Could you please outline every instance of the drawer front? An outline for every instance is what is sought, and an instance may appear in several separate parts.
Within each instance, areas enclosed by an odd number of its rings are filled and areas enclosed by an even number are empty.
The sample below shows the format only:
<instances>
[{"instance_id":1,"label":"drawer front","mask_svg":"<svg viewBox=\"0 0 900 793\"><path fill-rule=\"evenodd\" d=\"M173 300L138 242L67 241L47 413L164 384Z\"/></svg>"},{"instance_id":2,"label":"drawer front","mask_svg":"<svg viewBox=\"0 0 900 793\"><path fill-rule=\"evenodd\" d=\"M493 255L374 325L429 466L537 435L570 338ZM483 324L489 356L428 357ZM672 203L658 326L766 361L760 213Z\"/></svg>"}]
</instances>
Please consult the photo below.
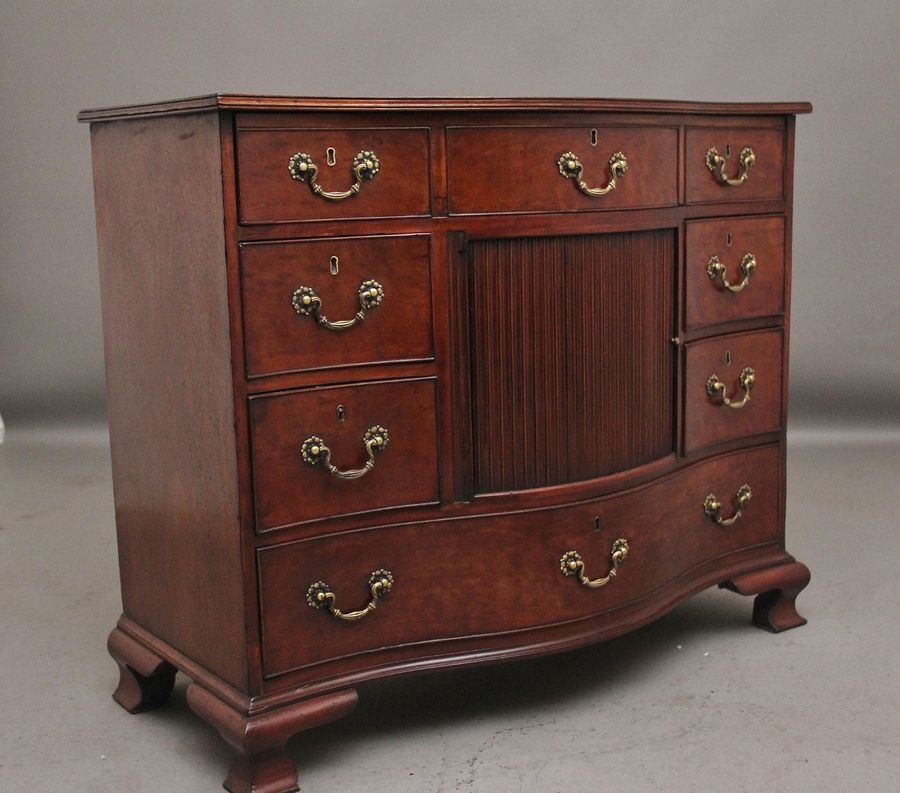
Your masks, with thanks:
<instances>
[{"instance_id":1,"label":"drawer front","mask_svg":"<svg viewBox=\"0 0 900 793\"><path fill-rule=\"evenodd\" d=\"M783 129L733 128L689 128L686 132L686 201L690 204L711 202L780 199L784 196L785 137ZM725 160L722 169L714 166L712 171L708 165L710 149L714 149ZM749 148L755 157L752 167L747 168L741 164L742 151Z\"/></svg>"},{"instance_id":2,"label":"drawer front","mask_svg":"<svg viewBox=\"0 0 900 793\"><path fill-rule=\"evenodd\" d=\"M780 217L728 218L687 222L686 240L686 327L690 329L734 320L781 315L784 310L784 219Z\"/></svg>"},{"instance_id":3,"label":"drawer front","mask_svg":"<svg viewBox=\"0 0 900 793\"><path fill-rule=\"evenodd\" d=\"M711 459L648 486L583 505L489 517L375 528L259 550L264 673L269 677L325 661L395 646L493 634L581 619L619 607L653 593L673 579L731 552L779 540L778 515L780 472L779 447L773 445ZM325 608L311 608L306 601L310 586L321 581L334 596L334 607L344 612L363 609L373 597L368 584L371 572L388 569L394 580L389 594L379 600L377 609L352 622L338 619ZM578 551L584 562L584 573L593 580L608 575L613 541L621 537L628 541L628 552L614 579L601 588L589 589L561 572L561 559L568 550ZM715 519L729 521L737 508L737 493L745 484L751 488L752 501L744 506L741 517L730 526L717 525ZM707 514L706 499L712 494L720 505Z\"/></svg>"},{"instance_id":4,"label":"drawer front","mask_svg":"<svg viewBox=\"0 0 900 793\"><path fill-rule=\"evenodd\" d=\"M329 517L439 501L436 424L435 383L433 377L321 388L313 388L250 399L250 411L254 486L257 526L261 531ZM329 473L329 463L341 472L366 471L358 478L348 479ZM378 450L377 438L386 436L388 441ZM325 449L330 451L330 459L325 459Z\"/></svg>"},{"instance_id":5,"label":"drawer front","mask_svg":"<svg viewBox=\"0 0 900 793\"><path fill-rule=\"evenodd\" d=\"M684 415L685 452L689 453L699 448L725 441L780 429L782 424L782 357L783 337L782 330L766 331L722 336L687 345L686 352ZM747 382L748 369L752 370L753 383ZM714 376L721 385L714 388Z\"/></svg>"},{"instance_id":6,"label":"drawer front","mask_svg":"<svg viewBox=\"0 0 900 793\"><path fill-rule=\"evenodd\" d=\"M429 237L425 235L345 238L332 238L320 241L245 244L240 252L247 374L251 377L284 372L353 365L432 359L433 355Z\"/></svg>"},{"instance_id":7,"label":"drawer front","mask_svg":"<svg viewBox=\"0 0 900 793\"><path fill-rule=\"evenodd\" d=\"M502 212L580 211L676 205L677 201L677 129L656 127L616 127L596 128L597 142L592 146L592 129L588 127L540 127L482 128L456 127L447 130L449 199L450 212L456 214ZM580 178L591 189L607 188L610 181L610 159L617 151L625 155L627 171L616 178L615 188L603 195L587 195L578 188L578 178L566 178L561 172L560 158L566 152L572 152L583 167Z\"/></svg>"},{"instance_id":8,"label":"drawer front","mask_svg":"<svg viewBox=\"0 0 900 793\"><path fill-rule=\"evenodd\" d=\"M345 129L244 129L237 132L237 156L240 223L247 224L351 218L428 215L430 211L428 133L427 129L373 128ZM359 180L354 169L354 157L361 152L374 153L375 159L365 156L378 169L365 169ZM294 160L293 175L289 167L294 155L305 154L316 168L301 170L303 159ZM313 191L316 185L325 193L339 194L352 191L347 197L334 200ZM328 165L330 149L334 152L334 166ZM358 192L353 192L353 186L358 183Z\"/></svg>"}]
</instances>

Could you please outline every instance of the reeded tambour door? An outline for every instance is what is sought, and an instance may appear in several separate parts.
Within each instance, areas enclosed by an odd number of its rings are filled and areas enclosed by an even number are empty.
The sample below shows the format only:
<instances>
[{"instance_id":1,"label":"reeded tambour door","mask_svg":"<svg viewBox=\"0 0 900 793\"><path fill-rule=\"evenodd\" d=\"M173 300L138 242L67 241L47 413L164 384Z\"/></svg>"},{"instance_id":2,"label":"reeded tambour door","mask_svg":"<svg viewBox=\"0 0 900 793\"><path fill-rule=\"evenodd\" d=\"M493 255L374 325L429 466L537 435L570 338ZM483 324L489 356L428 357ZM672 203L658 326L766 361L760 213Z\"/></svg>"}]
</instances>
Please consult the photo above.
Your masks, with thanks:
<instances>
[{"instance_id":1,"label":"reeded tambour door","mask_svg":"<svg viewBox=\"0 0 900 793\"><path fill-rule=\"evenodd\" d=\"M635 232L534 238L472 240L468 248L473 473L475 493L499 492L555 485L593 478L635 467L672 453L674 444L674 330L676 235L672 229Z\"/></svg>"}]
</instances>

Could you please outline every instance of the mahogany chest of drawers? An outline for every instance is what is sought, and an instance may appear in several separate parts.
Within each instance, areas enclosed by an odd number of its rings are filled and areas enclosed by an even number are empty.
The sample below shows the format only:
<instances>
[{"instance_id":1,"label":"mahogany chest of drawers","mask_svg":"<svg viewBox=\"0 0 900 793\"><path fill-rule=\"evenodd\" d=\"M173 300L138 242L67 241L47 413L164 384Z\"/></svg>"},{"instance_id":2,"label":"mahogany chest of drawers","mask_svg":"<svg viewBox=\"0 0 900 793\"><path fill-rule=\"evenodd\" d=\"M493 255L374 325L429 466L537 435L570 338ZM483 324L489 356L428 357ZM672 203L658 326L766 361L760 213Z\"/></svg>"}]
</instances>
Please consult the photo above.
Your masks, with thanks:
<instances>
[{"instance_id":1,"label":"mahogany chest of drawers","mask_svg":"<svg viewBox=\"0 0 900 793\"><path fill-rule=\"evenodd\" d=\"M225 783L229 791L296 791L296 768L282 748L294 733L339 717L354 707L357 685L376 677L555 652L634 630L711 584L756 596L753 621L774 631L801 625L794 603L810 574L784 550L785 446L794 115L811 110L807 104L724 104L596 100L326 100L229 95L81 113L91 126L116 510L124 613L108 642L122 675L115 699L130 712L161 705L180 670L192 680L187 700L239 752Z\"/></svg>"}]
</instances>

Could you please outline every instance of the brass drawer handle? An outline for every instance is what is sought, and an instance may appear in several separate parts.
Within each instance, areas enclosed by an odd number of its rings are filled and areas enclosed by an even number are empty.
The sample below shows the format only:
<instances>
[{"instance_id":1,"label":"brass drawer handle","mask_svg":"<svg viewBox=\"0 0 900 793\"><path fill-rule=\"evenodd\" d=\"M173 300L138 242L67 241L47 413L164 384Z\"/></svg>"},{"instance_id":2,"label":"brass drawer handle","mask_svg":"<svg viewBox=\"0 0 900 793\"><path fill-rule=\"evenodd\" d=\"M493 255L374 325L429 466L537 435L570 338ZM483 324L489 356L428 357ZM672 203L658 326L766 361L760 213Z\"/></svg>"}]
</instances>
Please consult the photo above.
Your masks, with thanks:
<instances>
[{"instance_id":1,"label":"brass drawer handle","mask_svg":"<svg viewBox=\"0 0 900 793\"><path fill-rule=\"evenodd\" d=\"M613 542L611 550L611 565L608 574L603 578L592 580L587 577L584 572L584 563L579 553L574 550L567 551L560 560L560 570L566 577L577 577L580 584L589 588L599 588L604 586L617 576L619 564L627 558L629 547L627 540L620 537Z\"/></svg>"},{"instance_id":2,"label":"brass drawer handle","mask_svg":"<svg viewBox=\"0 0 900 793\"><path fill-rule=\"evenodd\" d=\"M565 178L576 180L576 185L581 192L591 197L602 196L616 189L617 179L622 178L628 170L628 163L625 155L620 151L614 153L610 158L608 166L609 170L609 176L607 186L600 188L592 188L582 179L583 167L578 158L573 152L567 151L560 156L557 163L560 174Z\"/></svg>"},{"instance_id":3,"label":"brass drawer handle","mask_svg":"<svg viewBox=\"0 0 900 793\"><path fill-rule=\"evenodd\" d=\"M351 170L355 180L348 190L337 192L325 191L316 181L318 167L313 161L310 155L304 152L298 152L292 155L289 160L288 169L293 179L303 182L308 181L310 188L314 194L331 201L338 201L343 200L359 193L364 180L373 180L380 170L380 162L374 151L368 150L362 150L355 155L351 163Z\"/></svg>"},{"instance_id":4,"label":"brass drawer handle","mask_svg":"<svg viewBox=\"0 0 900 793\"><path fill-rule=\"evenodd\" d=\"M726 387L716 374L711 375L707 381L706 392L712 398L720 400L721 404L733 409L741 409L750 402L752 388L755 382L756 371L750 366L743 368L739 376L739 384L744 393L743 398L735 402L726 395Z\"/></svg>"},{"instance_id":5,"label":"brass drawer handle","mask_svg":"<svg viewBox=\"0 0 900 793\"><path fill-rule=\"evenodd\" d=\"M734 514L729 518L723 518L721 515L722 505L714 494L711 493L707 495L704 501L704 514L720 526L730 526L736 522L742 515L752 497L752 492L749 484L744 484L738 490L736 496L736 509Z\"/></svg>"},{"instance_id":6,"label":"brass drawer handle","mask_svg":"<svg viewBox=\"0 0 900 793\"><path fill-rule=\"evenodd\" d=\"M301 454L303 461L312 466L324 463L326 468L332 476L348 480L361 478L374 468L376 455L385 451L389 442L389 434L387 429L379 425L375 425L366 430L363 437L363 442L368 458L363 468L341 471L330 462L331 451L321 437L311 436L305 439L301 447Z\"/></svg>"},{"instance_id":7,"label":"brass drawer handle","mask_svg":"<svg viewBox=\"0 0 900 793\"><path fill-rule=\"evenodd\" d=\"M332 616L345 621L354 621L362 618L376 609L379 601L391 591L394 580L392 573L386 569L379 569L371 573L368 580L368 585L371 596L370 602L362 609L351 612L343 612L335 606L336 596L329 585L322 581L315 582L307 589L307 604L311 607L317 609L327 609Z\"/></svg>"},{"instance_id":8,"label":"brass drawer handle","mask_svg":"<svg viewBox=\"0 0 900 793\"><path fill-rule=\"evenodd\" d=\"M714 255L709 259L706 270L709 277L714 282L718 281L719 285L732 293L740 293L749 283L750 277L757 267L757 262L754 255L748 252L743 257L740 264L740 268L742 275L742 280L737 284L731 284L727 279L726 274L726 267L719 259L717 255Z\"/></svg>"},{"instance_id":9,"label":"brass drawer handle","mask_svg":"<svg viewBox=\"0 0 900 793\"><path fill-rule=\"evenodd\" d=\"M301 285L293 292L291 300L294 309L300 316L312 316L319 325L333 331L339 331L349 329L365 319L365 312L377 308L384 298L384 287L372 278L360 283L357 294L360 310L350 320L331 321L321 312L322 304L322 299L312 287Z\"/></svg>"},{"instance_id":10,"label":"brass drawer handle","mask_svg":"<svg viewBox=\"0 0 900 793\"><path fill-rule=\"evenodd\" d=\"M734 178L726 177L725 168L727 158L720 155L715 147L711 147L706 152L706 165L720 183L724 185L735 186L741 185L748 180L750 170L754 167L756 160L755 154L750 146L743 148L739 154L740 174Z\"/></svg>"}]
</instances>

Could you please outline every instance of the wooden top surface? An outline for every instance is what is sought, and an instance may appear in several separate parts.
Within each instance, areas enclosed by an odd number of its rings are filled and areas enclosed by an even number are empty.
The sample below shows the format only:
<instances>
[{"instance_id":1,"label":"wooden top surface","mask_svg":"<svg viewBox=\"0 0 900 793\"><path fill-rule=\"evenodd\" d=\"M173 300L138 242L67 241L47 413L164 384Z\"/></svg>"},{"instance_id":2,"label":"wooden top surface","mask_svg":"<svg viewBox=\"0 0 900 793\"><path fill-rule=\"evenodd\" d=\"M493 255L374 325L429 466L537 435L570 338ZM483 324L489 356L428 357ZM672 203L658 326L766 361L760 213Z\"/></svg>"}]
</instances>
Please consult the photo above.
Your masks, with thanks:
<instances>
[{"instance_id":1,"label":"wooden top surface","mask_svg":"<svg viewBox=\"0 0 900 793\"><path fill-rule=\"evenodd\" d=\"M192 98L80 111L78 121L89 122L216 110L255 111L293 110L298 111L524 111L589 111L702 114L721 115L779 115L809 113L812 109L811 104L804 102L765 103L703 102L638 99L564 98L501 98L479 97L455 98L347 98L270 96L231 94L213 94Z\"/></svg>"}]
</instances>

